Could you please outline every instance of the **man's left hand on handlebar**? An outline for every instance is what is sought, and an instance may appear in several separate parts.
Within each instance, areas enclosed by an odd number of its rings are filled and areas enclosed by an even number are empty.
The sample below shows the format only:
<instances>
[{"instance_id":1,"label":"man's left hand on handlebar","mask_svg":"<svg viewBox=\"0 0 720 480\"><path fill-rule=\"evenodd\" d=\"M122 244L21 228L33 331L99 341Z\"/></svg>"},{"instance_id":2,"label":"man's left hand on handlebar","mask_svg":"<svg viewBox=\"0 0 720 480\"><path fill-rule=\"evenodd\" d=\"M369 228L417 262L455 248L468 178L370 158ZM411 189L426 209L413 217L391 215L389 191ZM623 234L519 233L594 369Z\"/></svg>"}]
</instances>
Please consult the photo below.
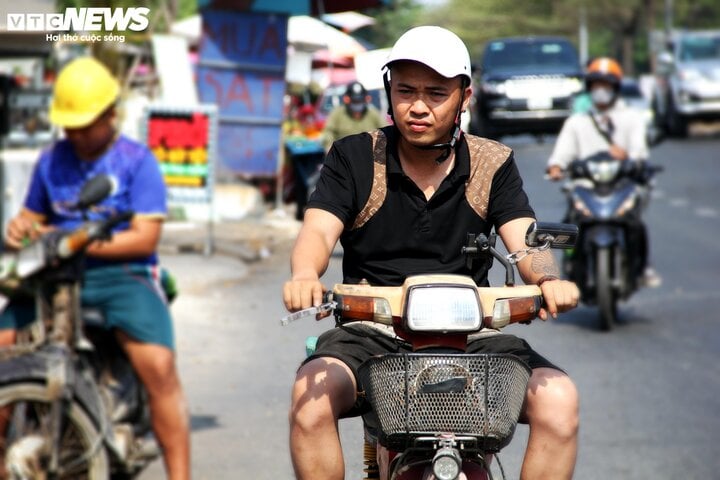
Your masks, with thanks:
<instances>
[{"instance_id":1,"label":"man's left hand on handlebar","mask_svg":"<svg viewBox=\"0 0 720 480\"><path fill-rule=\"evenodd\" d=\"M543 320L548 320L548 312L553 318L557 318L557 314L573 309L577 306L579 299L579 290L576 284L569 281L558 279L554 279L542 282L540 286L544 299L544 307L539 311L538 316Z\"/></svg>"}]
</instances>

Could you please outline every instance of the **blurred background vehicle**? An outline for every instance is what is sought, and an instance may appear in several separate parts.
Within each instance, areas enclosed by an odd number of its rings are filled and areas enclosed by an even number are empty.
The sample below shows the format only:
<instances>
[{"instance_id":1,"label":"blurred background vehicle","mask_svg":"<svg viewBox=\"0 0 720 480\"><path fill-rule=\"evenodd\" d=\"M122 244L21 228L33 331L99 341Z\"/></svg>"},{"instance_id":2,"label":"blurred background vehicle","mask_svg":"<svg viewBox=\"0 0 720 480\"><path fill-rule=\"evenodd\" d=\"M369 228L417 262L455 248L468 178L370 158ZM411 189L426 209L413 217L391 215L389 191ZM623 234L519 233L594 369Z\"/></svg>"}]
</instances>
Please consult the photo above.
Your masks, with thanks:
<instances>
[{"instance_id":1,"label":"blurred background vehicle","mask_svg":"<svg viewBox=\"0 0 720 480\"><path fill-rule=\"evenodd\" d=\"M656 145L661 139L661 133L656 121L651 99L642 92L639 81L633 78L625 77L621 80L620 93L620 97L628 107L636 109L642 113L646 121L647 135L648 145Z\"/></svg>"},{"instance_id":2,"label":"blurred background vehicle","mask_svg":"<svg viewBox=\"0 0 720 480\"><path fill-rule=\"evenodd\" d=\"M564 120L570 115L573 96L582 90L582 68L575 47L564 37L516 37L500 38L488 41L483 54L476 85L476 108L470 131L484 137L497 138L505 134L533 133L538 134L558 132Z\"/></svg>"},{"instance_id":3,"label":"blurred background vehicle","mask_svg":"<svg viewBox=\"0 0 720 480\"><path fill-rule=\"evenodd\" d=\"M710 120L720 120L720 30L705 30L703 31L677 31L670 35L666 44L668 49L660 53L657 57L656 86L653 101L657 123L672 136L687 137L689 122L699 119Z\"/></svg>"}]
</instances>

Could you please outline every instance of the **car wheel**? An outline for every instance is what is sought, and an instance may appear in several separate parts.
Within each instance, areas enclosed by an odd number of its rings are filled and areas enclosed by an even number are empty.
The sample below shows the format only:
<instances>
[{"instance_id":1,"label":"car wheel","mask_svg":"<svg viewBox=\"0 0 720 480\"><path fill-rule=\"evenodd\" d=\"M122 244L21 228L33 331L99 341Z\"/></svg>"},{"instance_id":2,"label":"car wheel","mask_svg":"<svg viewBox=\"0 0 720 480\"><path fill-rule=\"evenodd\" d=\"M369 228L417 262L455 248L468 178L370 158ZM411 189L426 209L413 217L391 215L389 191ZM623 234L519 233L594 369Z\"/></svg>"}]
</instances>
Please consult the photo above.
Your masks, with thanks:
<instances>
[{"instance_id":1,"label":"car wheel","mask_svg":"<svg viewBox=\"0 0 720 480\"><path fill-rule=\"evenodd\" d=\"M659 106L659 102L657 96L653 96L651 107L653 114L653 124L659 131L666 132L666 116L661 111Z\"/></svg>"},{"instance_id":2,"label":"car wheel","mask_svg":"<svg viewBox=\"0 0 720 480\"><path fill-rule=\"evenodd\" d=\"M491 124L490 120L485 116L481 113L476 116L478 117L475 124L475 130L478 136L487 138L499 141L501 136L497 131Z\"/></svg>"},{"instance_id":3,"label":"car wheel","mask_svg":"<svg viewBox=\"0 0 720 480\"><path fill-rule=\"evenodd\" d=\"M668 133L673 136L681 138L684 138L688 136L688 119L678 112L673 98L671 95L668 99L667 118L666 122L668 129Z\"/></svg>"}]
</instances>

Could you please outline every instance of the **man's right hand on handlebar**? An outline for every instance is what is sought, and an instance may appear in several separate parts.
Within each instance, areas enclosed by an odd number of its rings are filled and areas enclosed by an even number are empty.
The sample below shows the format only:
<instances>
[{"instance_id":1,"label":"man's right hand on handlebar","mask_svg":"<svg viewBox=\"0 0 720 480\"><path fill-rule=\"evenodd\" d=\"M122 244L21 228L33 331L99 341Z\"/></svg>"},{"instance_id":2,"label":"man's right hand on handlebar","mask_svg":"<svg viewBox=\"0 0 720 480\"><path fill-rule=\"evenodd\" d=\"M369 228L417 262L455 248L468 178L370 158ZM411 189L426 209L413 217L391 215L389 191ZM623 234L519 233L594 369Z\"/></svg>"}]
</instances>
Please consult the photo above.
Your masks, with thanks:
<instances>
[{"instance_id":1,"label":"man's right hand on handlebar","mask_svg":"<svg viewBox=\"0 0 720 480\"><path fill-rule=\"evenodd\" d=\"M559 166L557 165L553 165L547 168L547 174L550 180L554 181L558 181L564 178L565 174L563 169Z\"/></svg>"},{"instance_id":2,"label":"man's right hand on handlebar","mask_svg":"<svg viewBox=\"0 0 720 480\"><path fill-rule=\"evenodd\" d=\"M312 307L321 305L323 301L323 294L326 290L318 278L306 277L294 277L284 284L283 291L283 299L285 306L288 311L293 312ZM318 319L329 315L330 311L325 314L318 316Z\"/></svg>"},{"instance_id":3,"label":"man's right hand on handlebar","mask_svg":"<svg viewBox=\"0 0 720 480\"><path fill-rule=\"evenodd\" d=\"M8 223L6 235L4 240L6 246L12 249L19 249L31 242L35 241L43 234L52 229L52 228L43 224L43 218L36 218L32 213L23 211Z\"/></svg>"}]
</instances>

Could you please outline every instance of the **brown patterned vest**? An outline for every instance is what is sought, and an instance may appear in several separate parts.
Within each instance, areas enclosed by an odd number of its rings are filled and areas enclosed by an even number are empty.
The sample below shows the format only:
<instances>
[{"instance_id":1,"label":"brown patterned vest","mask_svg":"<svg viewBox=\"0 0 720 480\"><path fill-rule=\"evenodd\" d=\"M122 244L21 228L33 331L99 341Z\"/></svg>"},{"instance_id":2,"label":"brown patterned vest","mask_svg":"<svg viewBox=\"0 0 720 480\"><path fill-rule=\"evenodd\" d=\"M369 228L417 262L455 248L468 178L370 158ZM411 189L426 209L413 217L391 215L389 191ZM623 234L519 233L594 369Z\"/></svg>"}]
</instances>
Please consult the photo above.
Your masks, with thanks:
<instances>
[{"instance_id":1,"label":"brown patterned vest","mask_svg":"<svg viewBox=\"0 0 720 480\"><path fill-rule=\"evenodd\" d=\"M492 181L496 172L505 162L511 154L511 149L503 144L485 138L464 134L469 149L470 163L470 174L465 185L465 196L468 203L481 218L486 219L487 217ZM373 151L373 165L374 169L373 182L370 195L365 205L355 219L351 230L358 229L367 223L380 208L383 204L387 193L386 154L387 138L381 129L371 132Z\"/></svg>"}]
</instances>

